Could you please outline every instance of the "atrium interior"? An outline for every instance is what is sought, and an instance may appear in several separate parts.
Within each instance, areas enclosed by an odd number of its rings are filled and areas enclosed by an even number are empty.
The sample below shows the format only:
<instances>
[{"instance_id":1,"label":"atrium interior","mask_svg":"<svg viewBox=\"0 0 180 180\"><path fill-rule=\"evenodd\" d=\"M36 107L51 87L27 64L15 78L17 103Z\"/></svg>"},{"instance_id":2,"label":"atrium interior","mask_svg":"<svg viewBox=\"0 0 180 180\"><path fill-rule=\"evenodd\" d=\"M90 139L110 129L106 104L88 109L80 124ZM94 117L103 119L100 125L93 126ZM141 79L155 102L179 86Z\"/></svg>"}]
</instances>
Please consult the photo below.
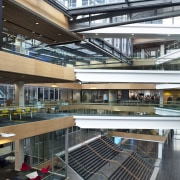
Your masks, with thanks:
<instances>
[{"instance_id":1,"label":"atrium interior","mask_svg":"<svg viewBox=\"0 0 180 180\"><path fill-rule=\"evenodd\" d=\"M46 180L83 180L93 180L120 179L119 174L125 179L155 179L160 180L167 176L170 180L176 179L177 174L166 172L166 169L176 165L169 163L171 157L179 158L178 148L180 105L179 79L180 61L180 2L176 0L43 0L36 1L20 0L2 0L0 6L1 23L0 48L0 171L5 179L12 179L21 180L26 179L35 172L35 178L40 178ZM28 164L30 170L24 172L21 166L23 162ZM41 172L42 168L50 167L46 174ZM10 166L11 173L7 173Z\"/></svg>"}]
</instances>

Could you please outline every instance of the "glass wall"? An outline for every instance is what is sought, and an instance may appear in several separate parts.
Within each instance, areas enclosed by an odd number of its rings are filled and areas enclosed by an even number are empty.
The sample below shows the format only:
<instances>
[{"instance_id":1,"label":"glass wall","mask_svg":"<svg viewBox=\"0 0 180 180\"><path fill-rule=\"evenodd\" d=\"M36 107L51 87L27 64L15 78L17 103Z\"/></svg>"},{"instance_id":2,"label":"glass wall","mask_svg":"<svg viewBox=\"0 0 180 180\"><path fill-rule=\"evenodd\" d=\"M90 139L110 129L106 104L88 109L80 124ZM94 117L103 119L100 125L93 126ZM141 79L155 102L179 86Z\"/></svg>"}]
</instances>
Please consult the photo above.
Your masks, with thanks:
<instances>
[{"instance_id":1,"label":"glass wall","mask_svg":"<svg viewBox=\"0 0 180 180\"><path fill-rule=\"evenodd\" d=\"M25 139L24 143L25 145L25 161L33 167L40 167L40 165L48 163L49 164L50 164L52 175L66 176L66 168L64 160L61 159L61 155L64 155L65 149L65 137L66 129L61 129L56 131L29 138ZM68 143L69 148L81 143L100 134L101 133L99 129L80 129L79 127L76 126L68 128L68 137L69 145Z\"/></svg>"},{"instance_id":2,"label":"glass wall","mask_svg":"<svg viewBox=\"0 0 180 180\"><path fill-rule=\"evenodd\" d=\"M159 104L159 91L157 90L134 90L122 89L120 90L83 90L82 93L82 102L85 103L124 103L139 102Z\"/></svg>"}]
</instances>

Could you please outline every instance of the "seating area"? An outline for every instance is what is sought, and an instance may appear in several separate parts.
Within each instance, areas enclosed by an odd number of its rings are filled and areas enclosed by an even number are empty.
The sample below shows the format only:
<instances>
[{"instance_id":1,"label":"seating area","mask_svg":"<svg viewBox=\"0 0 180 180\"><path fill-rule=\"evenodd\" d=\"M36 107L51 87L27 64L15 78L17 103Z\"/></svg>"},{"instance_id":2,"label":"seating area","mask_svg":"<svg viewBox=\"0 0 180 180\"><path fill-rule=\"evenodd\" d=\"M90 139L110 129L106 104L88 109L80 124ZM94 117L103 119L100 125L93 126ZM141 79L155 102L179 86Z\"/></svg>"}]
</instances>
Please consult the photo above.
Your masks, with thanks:
<instances>
[{"instance_id":1,"label":"seating area","mask_svg":"<svg viewBox=\"0 0 180 180\"><path fill-rule=\"evenodd\" d=\"M125 153L120 147L112 142L108 137L104 136L101 136L103 137L97 139L78 148L69 153L69 166L75 170L83 179L87 180L94 179L93 175L96 173L105 166L112 160L117 156L121 156L121 153ZM117 162L122 164L120 165L119 165L115 168L109 169L109 171L113 171L108 175L104 175L110 179L114 180L127 179L141 179L146 180L150 179L153 170L153 166L147 162L140 156L134 152L130 152L126 159L122 162L124 163L119 162ZM65 156L60 157L64 160Z\"/></svg>"},{"instance_id":2,"label":"seating area","mask_svg":"<svg viewBox=\"0 0 180 180\"><path fill-rule=\"evenodd\" d=\"M39 170L35 170L29 166L29 165L24 162L23 162L20 170L23 171L27 172L25 176L29 179L32 180L40 180L48 173L50 169L50 165L46 166L48 167L43 167L43 168Z\"/></svg>"},{"instance_id":3,"label":"seating area","mask_svg":"<svg viewBox=\"0 0 180 180\"><path fill-rule=\"evenodd\" d=\"M18 120L16 119L20 120L19 119L21 120L23 116L27 116L25 117L30 116L28 117L32 118L34 114L38 112L38 109L35 107L23 107L13 106L11 107L1 107L0 110L0 118L3 120Z\"/></svg>"}]
</instances>

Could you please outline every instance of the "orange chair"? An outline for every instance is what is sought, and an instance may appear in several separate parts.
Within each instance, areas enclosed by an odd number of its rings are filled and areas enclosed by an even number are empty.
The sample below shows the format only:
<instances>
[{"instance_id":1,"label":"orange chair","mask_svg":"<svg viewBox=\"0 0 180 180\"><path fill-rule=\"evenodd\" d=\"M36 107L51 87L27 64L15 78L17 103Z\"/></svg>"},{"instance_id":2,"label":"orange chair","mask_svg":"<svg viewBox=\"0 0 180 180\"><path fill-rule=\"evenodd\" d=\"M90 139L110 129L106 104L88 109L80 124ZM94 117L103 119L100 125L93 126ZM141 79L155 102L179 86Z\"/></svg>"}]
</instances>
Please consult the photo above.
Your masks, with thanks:
<instances>
[{"instance_id":1,"label":"orange chair","mask_svg":"<svg viewBox=\"0 0 180 180\"><path fill-rule=\"evenodd\" d=\"M31 169L31 167L25 163L23 163L21 169L21 171L27 171Z\"/></svg>"},{"instance_id":2,"label":"orange chair","mask_svg":"<svg viewBox=\"0 0 180 180\"><path fill-rule=\"evenodd\" d=\"M50 165L48 165L47 168L43 168L42 167L41 172L45 174L46 173L48 173L50 169Z\"/></svg>"}]
</instances>

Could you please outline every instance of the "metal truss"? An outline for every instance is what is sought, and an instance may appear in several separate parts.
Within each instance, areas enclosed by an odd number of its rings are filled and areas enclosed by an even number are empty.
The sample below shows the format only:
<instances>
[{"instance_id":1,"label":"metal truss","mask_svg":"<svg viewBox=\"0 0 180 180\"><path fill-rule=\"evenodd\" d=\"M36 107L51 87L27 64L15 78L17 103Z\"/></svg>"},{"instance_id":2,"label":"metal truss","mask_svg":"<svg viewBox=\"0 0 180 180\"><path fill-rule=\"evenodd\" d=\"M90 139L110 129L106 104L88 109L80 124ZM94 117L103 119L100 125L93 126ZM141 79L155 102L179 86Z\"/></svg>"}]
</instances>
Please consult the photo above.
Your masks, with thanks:
<instances>
[{"instance_id":1,"label":"metal truss","mask_svg":"<svg viewBox=\"0 0 180 180\"><path fill-rule=\"evenodd\" d=\"M108 4L100 6L87 7L77 8L72 10L68 10L68 12L73 18L70 23L71 27L71 31L76 32L80 32L89 30L109 27L128 24L136 23L140 22L144 22L166 18L178 16L180 15L180 3L179 1L169 0L144 0L134 1L126 0L125 2L121 3L112 4ZM95 22L98 20L102 20L101 24Z\"/></svg>"},{"instance_id":2,"label":"metal truss","mask_svg":"<svg viewBox=\"0 0 180 180\"><path fill-rule=\"evenodd\" d=\"M85 40L89 42L90 45L91 43L91 45L96 47L96 49L98 49L106 54L107 54L115 59L119 60L122 64L124 62L130 65L132 64L132 58L129 57L125 55L117 49L107 42L102 39L94 38L95 39L88 38L90 39Z\"/></svg>"}]
</instances>

